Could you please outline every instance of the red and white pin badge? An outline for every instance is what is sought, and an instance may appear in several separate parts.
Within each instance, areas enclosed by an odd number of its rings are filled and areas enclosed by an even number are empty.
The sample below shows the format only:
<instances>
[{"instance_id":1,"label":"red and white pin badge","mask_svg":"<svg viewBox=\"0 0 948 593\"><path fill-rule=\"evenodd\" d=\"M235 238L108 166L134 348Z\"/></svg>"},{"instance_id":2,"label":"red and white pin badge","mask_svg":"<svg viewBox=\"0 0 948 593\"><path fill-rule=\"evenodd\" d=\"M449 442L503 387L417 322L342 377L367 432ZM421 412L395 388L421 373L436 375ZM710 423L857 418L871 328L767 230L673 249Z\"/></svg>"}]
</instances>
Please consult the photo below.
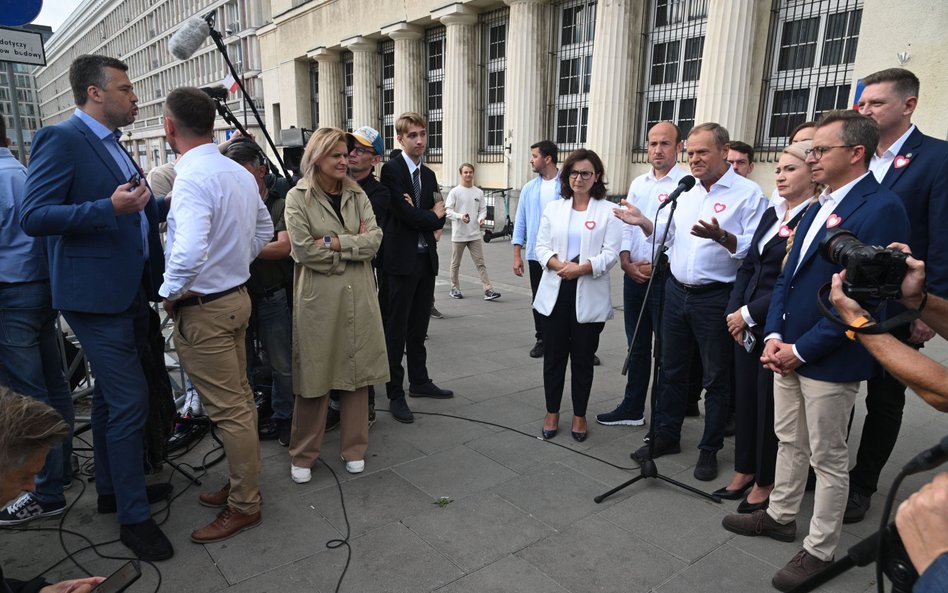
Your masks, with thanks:
<instances>
[{"instance_id":1,"label":"red and white pin badge","mask_svg":"<svg viewBox=\"0 0 948 593\"><path fill-rule=\"evenodd\" d=\"M589 231L593 230L596 226L596 222L593 220L588 220L584 223L586 227Z\"/></svg>"},{"instance_id":2,"label":"red and white pin badge","mask_svg":"<svg viewBox=\"0 0 948 593\"><path fill-rule=\"evenodd\" d=\"M840 217L834 213L827 218L826 224L826 228L832 228L837 226L843 221Z\"/></svg>"},{"instance_id":3,"label":"red and white pin badge","mask_svg":"<svg viewBox=\"0 0 948 593\"><path fill-rule=\"evenodd\" d=\"M713 207L715 213L720 213L726 210L726 204L720 203L715 203Z\"/></svg>"},{"instance_id":4,"label":"red and white pin badge","mask_svg":"<svg viewBox=\"0 0 948 593\"><path fill-rule=\"evenodd\" d=\"M778 234L779 236L784 238L789 237L791 233L791 229L786 225L782 225L779 229Z\"/></svg>"},{"instance_id":5,"label":"red and white pin badge","mask_svg":"<svg viewBox=\"0 0 948 593\"><path fill-rule=\"evenodd\" d=\"M666 193L662 193L657 196L657 198L660 203L664 203L668 198L668 194Z\"/></svg>"},{"instance_id":6,"label":"red and white pin badge","mask_svg":"<svg viewBox=\"0 0 948 593\"><path fill-rule=\"evenodd\" d=\"M901 168L907 166L911 162L910 159L904 156L898 156L894 159L893 166L896 168Z\"/></svg>"}]
</instances>

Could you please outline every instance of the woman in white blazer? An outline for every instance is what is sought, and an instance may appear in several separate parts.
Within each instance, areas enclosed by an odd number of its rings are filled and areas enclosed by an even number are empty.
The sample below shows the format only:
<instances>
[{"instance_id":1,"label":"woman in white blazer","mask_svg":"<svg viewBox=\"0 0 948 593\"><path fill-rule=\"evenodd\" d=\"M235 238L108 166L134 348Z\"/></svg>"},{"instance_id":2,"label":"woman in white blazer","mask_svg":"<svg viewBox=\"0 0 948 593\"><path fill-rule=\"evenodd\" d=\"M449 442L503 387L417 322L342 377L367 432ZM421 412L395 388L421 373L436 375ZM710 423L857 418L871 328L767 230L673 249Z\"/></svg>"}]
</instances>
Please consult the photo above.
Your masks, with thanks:
<instances>
[{"instance_id":1,"label":"woman in white blazer","mask_svg":"<svg viewBox=\"0 0 948 593\"><path fill-rule=\"evenodd\" d=\"M571 392L574 415L571 428L572 437L581 443L587 436L586 410L593 379L593 359L605 321L613 317L609 271L617 263L621 241L622 225L612 214L613 204L605 200L606 186L602 162L595 152L582 149L572 153L563 165L560 175L562 199L549 203L544 210L537 236L536 256L544 271L534 301L534 308L542 317L545 350L543 371L547 412L542 429L543 438L550 439L557 433L567 362L571 364Z\"/></svg>"}]
</instances>

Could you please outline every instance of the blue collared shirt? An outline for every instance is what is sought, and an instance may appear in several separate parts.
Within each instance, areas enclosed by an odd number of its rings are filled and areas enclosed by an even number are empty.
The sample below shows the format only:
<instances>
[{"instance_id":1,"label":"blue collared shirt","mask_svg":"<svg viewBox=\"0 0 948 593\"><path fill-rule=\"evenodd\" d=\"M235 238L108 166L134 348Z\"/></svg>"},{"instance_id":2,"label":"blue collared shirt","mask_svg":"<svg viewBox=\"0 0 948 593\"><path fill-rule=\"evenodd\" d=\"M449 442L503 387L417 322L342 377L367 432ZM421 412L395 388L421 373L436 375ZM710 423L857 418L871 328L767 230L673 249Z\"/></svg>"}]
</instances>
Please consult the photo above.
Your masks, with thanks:
<instances>
[{"instance_id":1,"label":"blue collared shirt","mask_svg":"<svg viewBox=\"0 0 948 593\"><path fill-rule=\"evenodd\" d=\"M121 146L118 141L122 134L121 130L117 129L114 132L77 107L73 114L83 121L102 142L108 152L123 173L126 180L130 179L139 172L137 165L133 163L130 156ZM145 212L143 210L139 212L141 218L142 240L145 260L149 257L148 235L149 225ZM142 178L142 183L146 182Z\"/></svg>"},{"instance_id":2,"label":"blue collared shirt","mask_svg":"<svg viewBox=\"0 0 948 593\"><path fill-rule=\"evenodd\" d=\"M27 176L27 169L17 161L9 149L0 147L0 282L8 283L29 282L49 278L45 252L45 244L43 239L28 236L22 229L19 223L19 215L25 193L25 184Z\"/></svg>"},{"instance_id":3,"label":"blue collared shirt","mask_svg":"<svg viewBox=\"0 0 948 593\"><path fill-rule=\"evenodd\" d=\"M537 236L543 211L549 203L561 197L560 190L559 171L551 181L552 191L544 195L543 186L544 179L539 175L523 186L519 198L512 239L512 244L525 247L524 259L537 261L536 248Z\"/></svg>"}]
</instances>

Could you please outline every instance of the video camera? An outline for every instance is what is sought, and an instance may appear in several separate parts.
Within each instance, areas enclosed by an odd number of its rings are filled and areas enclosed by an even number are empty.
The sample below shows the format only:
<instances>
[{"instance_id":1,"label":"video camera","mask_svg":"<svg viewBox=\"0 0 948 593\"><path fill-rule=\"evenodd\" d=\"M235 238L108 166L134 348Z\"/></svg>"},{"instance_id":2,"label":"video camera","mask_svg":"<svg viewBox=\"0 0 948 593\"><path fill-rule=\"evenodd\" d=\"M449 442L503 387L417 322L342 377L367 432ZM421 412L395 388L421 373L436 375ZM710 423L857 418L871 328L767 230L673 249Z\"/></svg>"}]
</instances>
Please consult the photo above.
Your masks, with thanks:
<instances>
[{"instance_id":1,"label":"video camera","mask_svg":"<svg viewBox=\"0 0 948 593\"><path fill-rule=\"evenodd\" d=\"M827 260L846 269L846 277L843 283L843 289L846 295L859 302L882 299L889 300L901 298L901 284L908 270L907 255L901 251L882 247L865 245L848 229L829 229L819 245L819 253Z\"/></svg>"}]
</instances>

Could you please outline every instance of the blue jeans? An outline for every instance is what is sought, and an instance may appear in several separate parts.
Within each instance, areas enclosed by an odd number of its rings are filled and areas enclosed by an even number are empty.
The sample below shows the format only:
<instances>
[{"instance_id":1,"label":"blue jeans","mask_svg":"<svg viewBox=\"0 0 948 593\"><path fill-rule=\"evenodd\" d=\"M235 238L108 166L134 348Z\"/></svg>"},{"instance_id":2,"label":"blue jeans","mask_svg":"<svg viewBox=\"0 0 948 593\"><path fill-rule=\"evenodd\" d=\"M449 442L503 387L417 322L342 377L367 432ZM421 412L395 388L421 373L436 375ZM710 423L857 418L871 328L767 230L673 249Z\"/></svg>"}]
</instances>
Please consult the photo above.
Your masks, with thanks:
<instances>
[{"instance_id":1,"label":"blue jeans","mask_svg":"<svg viewBox=\"0 0 948 593\"><path fill-rule=\"evenodd\" d=\"M624 397L618 406L619 410L636 419L643 417L651 374L652 339L658 322L658 307L660 291L664 289L664 276L655 278L648 299L648 305L640 323L638 334L634 335L641 306L645 302L648 283L640 284L624 275L624 315L627 344L631 346ZM633 335L636 339L633 344Z\"/></svg>"},{"instance_id":2,"label":"blue jeans","mask_svg":"<svg viewBox=\"0 0 948 593\"><path fill-rule=\"evenodd\" d=\"M254 328L261 343L268 356L272 372L272 380L271 403L273 411L272 418L276 420L289 420L292 416L293 407L292 372L292 314L289 308L285 289L279 289L270 295L256 299L254 305L255 323Z\"/></svg>"},{"instance_id":3,"label":"blue jeans","mask_svg":"<svg viewBox=\"0 0 948 593\"><path fill-rule=\"evenodd\" d=\"M733 341L727 331L725 316L731 285L701 293L687 292L670 278L665 287L665 306L663 324L662 360L663 364L661 389L657 404L655 432L678 442L687 404L690 363L696 341L703 368L702 383L706 390L705 401L705 429L698 448L715 452L723 447L723 432L729 411L729 399L731 391L731 370L733 362Z\"/></svg>"},{"instance_id":4,"label":"blue jeans","mask_svg":"<svg viewBox=\"0 0 948 593\"><path fill-rule=\"evenodd\" d=\"M55 323L58 313L51 308L51 293L48 281L0 287L0 382L20 394L29 396L50 405L60 413L72 430L74 423L74 411L70 390L66 382ZM62 445L49 450L43 470L37 475L35 495L42 503L64 503L63 482L65 468L69 466L71 433Z\"/></svg>"}]
</instances>

